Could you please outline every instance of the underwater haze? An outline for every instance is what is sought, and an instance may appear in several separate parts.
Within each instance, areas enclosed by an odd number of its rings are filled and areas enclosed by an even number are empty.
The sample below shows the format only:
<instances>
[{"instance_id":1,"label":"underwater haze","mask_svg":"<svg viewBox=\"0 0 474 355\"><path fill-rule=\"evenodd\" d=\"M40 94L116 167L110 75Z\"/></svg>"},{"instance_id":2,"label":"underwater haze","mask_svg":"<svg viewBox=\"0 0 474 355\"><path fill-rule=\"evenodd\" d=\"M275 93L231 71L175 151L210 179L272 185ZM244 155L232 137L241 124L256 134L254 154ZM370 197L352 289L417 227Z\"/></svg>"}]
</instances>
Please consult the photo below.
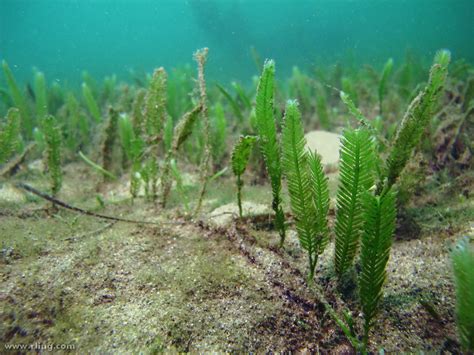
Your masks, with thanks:
<instances>
[{"instance_id":1,"label":"underwater haze","mask_svg":"<svg viewBox=\"0 0 474 355\"><path fill-rule=\"evenodd\" d=\"M252 53L257 53L261 58L272 57L279 63L279 75L289 73L294 65L303 67L316 63L354 62L379 66L389 57L400 60L408 49L430 60L438 48L449 48L454 57L474 61L474 47L471 42L474 37L474 2L470 0L297 0L47 0L1 0L0 5L0 59L4 59L10 64L19 80L26 81L31 75L33 66L43 71L51 78L76 83L80 81L82 71L86 70L96 78L116 73L122 79L130 79L130 72L149 72L157 66L175 67L192 61L191 55L197 48L210 47L209 70L210 79L229 80L246 80L258 73Z\"/></svg>"}]
</instances>

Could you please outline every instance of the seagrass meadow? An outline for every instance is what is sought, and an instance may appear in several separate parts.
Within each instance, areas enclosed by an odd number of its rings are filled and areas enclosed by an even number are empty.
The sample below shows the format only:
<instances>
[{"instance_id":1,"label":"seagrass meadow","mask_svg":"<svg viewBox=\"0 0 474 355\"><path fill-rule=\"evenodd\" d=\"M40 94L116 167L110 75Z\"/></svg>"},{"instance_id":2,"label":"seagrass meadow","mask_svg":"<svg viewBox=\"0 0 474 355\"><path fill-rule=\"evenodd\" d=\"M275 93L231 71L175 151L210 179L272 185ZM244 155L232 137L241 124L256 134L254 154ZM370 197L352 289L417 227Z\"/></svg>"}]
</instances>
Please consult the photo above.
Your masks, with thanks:
<instances>
[{"instance_id":1,"label":"seagrass meadow","mask_svg":"<svg viewBox=\"0 0 474 355\"><path fill-rule=\"evenodd\" d=\"M265 0L113 1L105 0L63 1L3 0L0 6L0 353L144 353L181 352L428 353L472 354L474 350L474 46L474 4L470 1L379 1L289 1Z\"/></svg>"}]
</instances>

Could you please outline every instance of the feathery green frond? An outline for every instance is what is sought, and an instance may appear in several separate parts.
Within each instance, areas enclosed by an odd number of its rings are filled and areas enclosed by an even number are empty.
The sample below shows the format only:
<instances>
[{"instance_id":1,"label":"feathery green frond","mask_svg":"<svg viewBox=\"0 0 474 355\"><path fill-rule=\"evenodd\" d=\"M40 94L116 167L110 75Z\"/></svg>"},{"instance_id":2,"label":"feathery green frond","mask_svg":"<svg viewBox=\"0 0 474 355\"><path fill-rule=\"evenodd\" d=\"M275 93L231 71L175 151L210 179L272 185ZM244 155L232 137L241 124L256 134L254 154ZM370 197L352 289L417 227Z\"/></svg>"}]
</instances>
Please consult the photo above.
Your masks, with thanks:
<instances>
[{"instance_id":1,"label":"feathery green frond","mask_svg":"<svg viewBox=\"0 0 474 355\"><path fill-rule=\"evenodd\" d=\"M114 75L105 77L103 81L101 97L101 102L105 103L109 102L110 103L115 99L114 95L116 90L117 84L117 77L114 73Z\"/></svg>"},{"instance_id":2,"label":"feathery green frond","mask_svg":"<svg viewBox=\"0 0 474 355\"><path fill-rule=\"evenodd\" d=\"M376 138L377 142L375 149L376 151L380 151L388 146L388 142L387 141L380 132L363 114L355 104L349 96L349 95L342 91L340 91L340 97L343 102L351 115L353 115L359 122L362 126L370 132L372 136ZM381 160L380 155L374 158L378 161L375 165L376 170L378 178L381 174L380 169L381 164ZM377 120L373 123L377 124ZM380 118L382 116L377 116Z\"/></svg>"},{"instance_id":3,"label":"feathery green frond","mask_svg":"<svg viewBox=\"0 0 474 355\"><path fill-rule=\"evenodd\" d=\"M163 133L163 140L165 151L168 151L171 147L173 138L174 122L174 121L171 115L168 115L164 126Z\"/></svg>"},{"instance_id":4,"label":"feathery green frond","mask_svg":"<svg viewBox=\"0 0 474 355\"><path fill-rule=\"evenodd\" d=\"M10 96L10 95L6 89L2 87L0 87L0 102L4 104L6 107L10 107L14 106L14 105Z\"/></svg>"},{"instance_id":5,"label":"feathery green frond","mask_svg":"<svg viewBox=\"0 0 474 355\"><path fill-rule=\"evenodd\" d=\"M237 176L243 174L247 166L248 162L253 146L257 139L257 137L253 136L240 136L238 141L233 148L231 161L233 173Z\"/></svg>"},{"instance_id":6,"label":"feathery green frond","mask_svg":"<svg viewBox=\"0 0 474 355\"><path fill-rule=\"evenodd\" d=\"M30 138L33 132L34 125L32 116L25 97L19 88L12 72L6 61L2 61L2 65L4 73L11 97L15 106L19 109L21 118L21 126L26 137L26 138Z\"/></svg>"},{"instance_id":7,"label":"feathery green frond","mask_svg":"<svg viewBox=\"0 0 474 355\"><path fill-rule=\"evenodd\" d=\"M177 151L180 147L192 133L193 127L202 110L202 105L198 105L183 116L174 129L173 137L173 141L171 146L173 151Z\"/></svg>"},{"instance_id":8,"label":"feathery green frond","mask_svg":"<svg viewBox=\"0 0 474 355\"><path fill-rule=\"evenodd\" d=\"M197 63L198 75L197 82L199 90L199 96L200 104L202 107L201 113L202 121L204 127L202 136L201 137L203 144L204 151L199 166L200 171L199 178L201 185L194 213L196 216L200 211L210 177L209 168L211 161L211 131L210 122L208 114L207 101L207 93L205 77L205 65L207 61L209 49L207 47L197 50L194 54L194 58Z\"/></svg>"},{"instance_id":9,"label":"feathery green frond","mask_svg":"<svg viewBox=\"0 0 474 355\"><path fill-rule=\"evenodd\" d=\"M146 134L146 140L148 144L152 145L152 148L148 150L143 174L145 183L145 188L146 196L155 200L157 196L158 166L158 142L162 137L162 132L167 114L166 108L167 96L167 75L164 68L160 67L154 71L151 81L144 100L144 131Z\"/></svg>"},{"instance_id":10,"label":"feathery green frond","mask_svg":"<svg viewBox=\"0 0 474 355\"><path fill-rule=\"evenodd\" d=\"M459 241L452 253L452 260L455 279L456 291L456 320L460 341L463 347L467 351L474 352L474 263L474 246L468 236Z\"/></svg>"},{"instance_id":11,"label":"feathery green frond","mask_svg":"<svg viewBox=\"0 0 474 355\"><path fill-rule=\"evenodd\" d=\"M20 132L21 116L20 111L16 108L10 108L7 113L5 125L0 126L0 163L5 163L13 154L17 148L20 141Z\"/></svg>"},{"instance_id":12,"label":"feathery green frond","mask_svg":"<svg viewBox=\"0 0 474 355\"><path fill-rule=\"evenodd\" d=\"M127 115L121 115L118 120L118 128L121 145L122 149L125 154L127 159L131 161L133 155L132 148L132 143L135 138L132 122Z\"/></svg>"},{"instance_id":13,"label":"feathery green frond","mask_svg":"<svg viewBox=\"0 0 474 355\"><path fill-rule=\"evenodd\" d=\"M192 110L186 113L177 124L174 129L173 137L170 149L167 151L161 175L161 202L162 208L166 206L168 196L171 189L172 180L171 179L171 161L176 158L177 153L180 147L193 132L193 127L202 110L202 105L199 104Z\"/></svg>"},{"instance_id":14,"label":"feathery green frond","mask_svg":"<svg viewBox=\"0 0 474 355\"><path fill-rule=\"evenodd\" d=\"M389 258L393 234L395 230L396 210L396 195L392 190L381 196L375 196L367 192L362 196L365 222L363 235L362 235L360 256L361 264L361 273L359 279L359 294L365 321L364 330L364 348L366 347L369 333L378 310L378 306L383 295L382 288L386 279L386 266Z\"/></svg>"},{"instance_id":15,"label":"feathery green frond","mask_svg":"<svg viewBox=\"0 0 474 355\"><path fill-rule=\"evenodd\" d=\"M253 136L240 136L239 140L234 147L232 154L231 161L232 169L234 174L237 178L237 198L239 210L239 216L242 217L242 209L241 192L243 185L241 178L241 176L244 172L247 166L249 159L253 146L257 139L257 137Z\"/></svg>"},{"instance_id":16,"label":"feathery green frond","mask_svg":"<svg viewBox=\"0 0 474 355\"><path fill-rule=\"evenodd\" d=\"M315 216L316 230L318 234L318 253L321 254L324 250L329 242L329 231L327 217L329 210L329 189L327 176L325 176L323 166L321 162L321 158L317 153L309 152L308 151L307 156L309 168L310 185L312 196L313 204L315 208Z\"/></svg>"},{"instance_id":17,"label":"feathery green frond","mask_svg":"<svg viewBox=\"0 0 474 355\"><path fill-rule=\"evenodd\" d=\"M283 245L285 237L285 220L283 210L281 206L281 179L280 150L277 138L276 124L273 109L275 65L272 60L267 60L264 65L263 71L258 84L256 100L256 121L261 151L263 156L271 183L273 199L272 203L272 207L275 212L275 224L280 236L281 245Z\"/></svg>"},{"instance_id":18,"label":"feathery green frond","mask_svg":"<svg viewBox=\"0 0 474 355\"><path fill-rule=\"evenodd\" d=\"M144 186L145 196L147 200L154 200L156 197L155 189L156 189L155 181L156 181L158 174L158 165L157 160L150 157L142 164L140 171L140 175L142 179Z\"/></svg>"},{"instance_id":19,"label":"feathery green frond","mask_svg":"<svg viewBox=\"0 0 474 355\"><path fill-rule=\"evenodd\" d=\"M83 81L88 87L93 97L98 97L99 93L99 90L97 81L88 71L84 70L83 72L82 70L81 76Z\"/></svg>"},{"instance_id":20,"label":"feathery green frond","mask_svg":"<svg viewBox=\"0 0 474 355\"><path fill-rule=\"evenodd\" d=\"M145 101L146 93L146 89L140 89L137 93L135 97L134 101L132 105L132 120L134 131L136 136L141 136L143 132L144 128L144 113L143 113Z\"/></svg>"},{"instance_id":21,"label":"feathery green frond","mask_svg":"<svg viewBox=\"0 0 474 355\"><path fill-rule=\"evenodd\" d=\"M396 181L421 138L424 131L433 115L439 96L441 95L448 71L448 66L450 59L450 53L445 50L438 52L431 68L429 82L423 91L411 102L399 127L391 150L387 160L386 181L380 181L376 192L380 193L383 189L388 190Z\"/></svg>"},{"instance_id":22,"label":"feathery green frond","mask_svg":"<svg viewBox=\"0 0 474 355\"><path fill-rule=\"evenodd\" d=\"M68 118L65 123L65 143L68 148L72 151L76 151L79 146L87 143L90 133L90 124L88 118L81 112L81 108L79 103L72 92L69 92L66 97L65 102L66 115Z\"/></svg>"},{"instance_id":23,"label":"feathery green frond","mask_svg":"<svg viewBox=\"0 0 474 355\"><path fill-rule=\"evenodd\" d=\"M51 192L54 197L60 190L62 185L61 154L61 140L62 134L56 119L50 115L44 117L41 121L41 127L46 144L45 157L46 166L49 173L50 179Z\"/></svg>"},{"instance_id":24,"label":"feathery green frond","mask_svg":"<svg viewBox=\"0 0 474 355\"><path fill-rule=\"evenodd\" d=\"M87 107L91 115L94 119L96 123L100 123L102 121L102 117L99 106L98 105L96 99L95 99L91 89L88 84L84 82L83 84L82 82L82 93Z\"/></svg>"},{"instance_id":25,"label":"feathery green frond","mask_svg":"<svg viewBox=\"0 0 474 355\"><path fill-rule=\"evenodd\" d=\"M109 110L108 119L104 131L104 137L101 148L102 154L102 165L105 170L112 171L113 159L113 152L114 144L117 140L118 136L118 122L119 114L115 109L111 108ZM104 174L104 178L108 178L108 176Z\"/></svg>"},{"instance_id":26,"label":"feathery green frond","mask_svg":"<svg viewBox=\"0 0 474 355\"><path fill-rule=\"evenodd\" d=\"M359 129L355 130L346 130L343 135L340 153L340 180L337 195L337 209L335 231L336 236L335 251L335 266L337 274L341 276L352 264L357 251L359 241L363 228L364 221L361 203L361 198L362 194L370 189L374 182L373 172L375 161L373 140L369 132L364 129Z\"/></svg>"},{"instance_id":27,"label":"feathery green frond","mask_svg":"<svg viewBox=\"0 0 474 355\"><path fill-rule=\"evenodd\" d=\"M380 115L382 115L383 105L383 100L386 92L388 80L393 68L393 60L391 57L385 64L382 73L378 89L379 107L379 111Z\"/></svg>"},{"instance_id":28,"label":"feathery green frond","mask_svg":"<svg viewBox=\"0 0 474 355\"><path fill-rule=\"evenodd\" d=\"M341 86L342 90L350 96L355 104L356 105L357 105L359 101L357 91L355 87L354 81L349 77L342 77L341 80Z\"/></svg>"},{"instance_id":29,"label":"feathery green frond","mask_svg":"<svg viewBox=\"0 0 474 355\"><path fill-rule=\"evenodd\" d=\"M312 198L310 172L309 172L306 149L306 142L300 114L296 101L288 101L285 112L283 129L282 134L282 166L285 177L286 177L292 211L295 217L295 223L300 243L303 249L308 252L310 273L309 280L313 279L316 264L321 240L318 236L317 223L315 223L316 211Z\"/></svg>"},{"instance_id":30,"label":"feathery green frond","mask_svg":"<svg viewBox=\"0 0 474 355\"><path fill-rule=\"evenodd\" d=\"M37 119L40 119L48 114L48 105L45 76L42 72L35 72L35 88L36 110L36 115Z\"/></svg>"},{"instance_id":31,"label":"feathery green frond","mask_svg":"<svg viewBox=\"0 0 474 355\"><path fill-rule=\"evenodd\" d=\"M351 115L352 115L359 121L361 125L365 127L375 136L378 134L377 132L370 122L362 113L356 106L349 95L345 92L344 91L340 91L340 97L343 102Z\"/></svg>"},{"instance_id":32,"label":"feathery green frond","mask_svg":"<svg viewBox=\"0 0 474 355\"><path fill-rule=\"evenodd\" d=\"M166 120L166 115L167 85L166 87L167 79L167 75L164 68L160 67L154 71L145 99L144 115L146 131L149 137L153 137L160 136L163 127Z\"/></svg>"}]
</instances>

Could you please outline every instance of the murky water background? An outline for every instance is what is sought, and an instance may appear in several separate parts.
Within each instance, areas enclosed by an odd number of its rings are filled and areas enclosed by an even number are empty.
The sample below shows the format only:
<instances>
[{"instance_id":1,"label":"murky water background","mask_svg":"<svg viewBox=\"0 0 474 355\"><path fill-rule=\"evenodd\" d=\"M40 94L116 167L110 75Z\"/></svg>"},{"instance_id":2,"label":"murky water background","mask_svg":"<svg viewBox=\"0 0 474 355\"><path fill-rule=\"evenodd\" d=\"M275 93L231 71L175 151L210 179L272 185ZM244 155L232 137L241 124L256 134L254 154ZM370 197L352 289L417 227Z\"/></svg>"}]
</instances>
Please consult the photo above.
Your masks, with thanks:
<instances>
[{"instance_id":1,"label":"murky water background","mask_svg":"<svg viewBox=\"0 0 474 355\"><path fill-rule=\"evenodd\" d=\"M101 77L115 73L122 79L130 79L130 71L150 71L161 64L169 68L190 62L195 49L206 46L211 49L208 69L210 78L221 80L248 80L258 72L250 51L253 46L262 58L271 57L277 61L279 75L286 75L294 64L303 67L316 63L334 64L338 61L380 65L389 56L401 60L408 48L430 61L436 49L449 48L455 58L463 57L474 61L474 1L468 0L243 0L0 0L0 58L7 60L20 81L31 78L32 67L39 67L49 78L76 83L81 80L81 72L86 69L94 76Z\"/></svg>"}]
</instances>

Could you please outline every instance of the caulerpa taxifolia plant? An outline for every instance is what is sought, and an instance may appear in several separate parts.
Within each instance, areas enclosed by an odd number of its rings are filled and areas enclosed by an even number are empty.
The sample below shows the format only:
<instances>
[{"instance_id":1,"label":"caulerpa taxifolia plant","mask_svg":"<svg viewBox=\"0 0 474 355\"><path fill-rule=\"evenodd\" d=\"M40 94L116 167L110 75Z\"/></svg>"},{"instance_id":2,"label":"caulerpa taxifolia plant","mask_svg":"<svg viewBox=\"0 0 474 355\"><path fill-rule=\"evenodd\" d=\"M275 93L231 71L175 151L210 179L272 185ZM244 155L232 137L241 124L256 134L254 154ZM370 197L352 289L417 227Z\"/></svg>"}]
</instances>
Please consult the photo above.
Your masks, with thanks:
<instances>
[{"instance_id":1,"label":"caulerpa taxifolia plant","mask_svg":"<svg viewBox=\"0 0 474 355\"><path fill-rule=\"evenodd\" d=\"M313 280L318 257L324 250L329 240L329 236L327 224L327 215L329 208L329 198L328 181L324 174L319 156L306 151L306 143L300 114L296 101L288 101L286 108L282 138L282 168L287 181L292 211L295 217L295 222L299 240L302 247L308 252L309 268L309 283Z\"/></svg>"},{"instance_id":2,"label":"caulerpa taxifolia plant","mask_svg":"<svg viewBox=\"0 0 474 355\"><path fill-rule=\"evenodd\" d=\"M20 126L21 116L20 111L16 108L10 108L7 113L6 117L6 121L0 125L0 163L4 163L8 161L14 153L20 143Z\"/></svg>"},{"instance_id":3,"label":"caulerpa taxifolia plant","mask_svg":"<svg viewBox=\"0 0 474 355\"><path fill-rule=\"evenodd\" d=\"M199 50L193 55L198 65L198 77L199 97L201 109L200 114L204 124L204 152L200 166L200 180L201 186L197 202L194 213L196 215L199 213L209 180L209 168L211 161L210 122L208 115L207 102L207 95L204 71L208 53L208 48L204 48Z\"/></svg>"},{"instance_id":4,"label":"caulerpa taxifolia plant","mask_svg":"<svg viewBox=\"0 0 474 355\"><path fill-rule=\"evenodd\" d=\"M191 135L193 127L198 117L202 110L202 105L197 105L194 109L184 115L177 124L174 129L172 143L166 154L164 164L161 175L161 199L160 203L163 208L166 206L169 193L170 193L172 183L171 176L172 170L171 162L177 159L178 150L189 137Z\"/></svg>"},{"instance_id":5,"label":"caulerpa taxifolia plant","mask_svg":"<svg viewBox=\"0 0 474 355\"><path fill-rule=\"evenodd\" d=\"M145 89L140 89L137 93L133 102L132 105L131 119L126 118L128 122L123 122L124 126L123 129L129 130L128 124L131 123L133 132L122 136L122 141L128 138L131 140L122 143L124 147L129 147L129 153L127 154L130 161L131 168L130 173L130 188L129 190L132 197L132 203L138 195L142 181L142 162L144 153L145 143L143 139L144 133L144 116L143 109L147 92ZM145 198L149 198L148 194Z\"/></svg>"},{"instance_id":6,"label":"caulerpa taxifolia plant","mask_svg":"<svg viewBox=\"0 0 474 355\"><path fill-rule=\"evenodd\" d=\"M132 202L138 195L141 184L141 176L140 172L142 168L141 159L145 145L141 137L135 133L132 121L130 119L127 115L122 115L119 119L119 130L122 149L127 160L130 164L131 167L130 172L130 188L129 190L132 197Z\"/></svg>"},{"instance_id":7,"label":"caulerpa taxifolia plant","mask_svg":"<svg viewBox=\"0 0 474 355\"><path fill-rule=\"evenodd\" d=\"M46 82L45 77L43 73L38 70L35 74L34 83L35 81L35 91L36 113L36 118L40 119L48 114L48 108Z\"/></svg>"},{"instance_id":8,"label":"caulerpa taxifolia plant","mask_svg":"<svg viewBox=\"0 0 474 355\"><path fill-rule=\"evenodd\" d=\"M379 113L381 116L383 112L383 101L387 88L388 80L392 72L393 66L393 60L391 57L385 64L383 68L378 88Z\"/></svg>"},{"instance_id":9,"label":"caulerpa taxifolia plant","mask_svg":"<svg viewBox=\"0 0 474 355\"><path fill-rule=\"evenodd\" d=\"M90 125L89 121L86 116L82 114L80 105L73 93L68 93L66 97L65 106L65 116L69 118L66 120L65 129L66 136L65 139L65 145L72 151L76 151L80 146L85 144L88 140L90 133Z\"/></svg>"},{"instance_id":10,"label":"caulerpa taxifolia plant","mask_svg":"<svg viewBox=\"0 0 474 355\"><path fill-rule=\"evenodd\" d=\"M132 151L131 153L132 143L133 139L135 138L132 124L127 114L125 113L120 113L118 120L118 135L120 139L120 143L122 155L122 167L124 171L129 167L132 160Z\"/></svg>"},{"instance_id":11,"label":"caulerpa taxifolia plant","mask_svg":"<svg viewBox=\"0 0 474 355\"><path fill-rule=\"evenodd\" d=\"M346 129L343 135L340 152L340 181L337 195L335 233L335 268L339 278L351 268L357 253L359 243L361 244L360 257L361 270L358 279L360 300L364 317L364 326L362 343L355 343L364 354L367 349L369 333L373 325L383 293L382 289L386 278L386 267L389 257L395 227L396 211L396 193L393 186L418 143L432 115L446 78L450 56L448 51L439 51L430 72L430 79L427 86L411 103L399 128L384 170L379 167L380 161L376 154L377 138L372 135L375 131L348 97L341 95L350 112L356 116L363 127L356 129ZM318 232L318 224L325 225L325 214L328 210L317 206L327 206L327 195L318 191L317 186L324 186L324 175L320 166L315 161L311 153L305 153L305 145L301 121L296 103L289 102L286 110L282 141L283 157L282 164L288 183L291 205L300 242L309 255L311 280L314 273L316 255L325 246L324 233ZM320 183L315 178L314 173L310 176L307 166L316 166L320 176ZM376 186L376 172L380 175L380 183ZM347 326L338 320L346 331ZM350 339L356 339L349 334ZM315 222L322 218L321 222Z\"/></svg>"},{"instance_id":12,"label":"caulerpa taxifolia plant","mask_svg":"<svg viewBox=\"0 0 474 355\"><path fill-rule=\"evenodd\" d=\"M167 119L164 126L163 133L163 143L165 151L168 151L170 148L172 143L173 137L174 121L172 116L168 115Z\"/></svg>"},{"instance_id":13,"label":"caulerpa taxifolia plant","mask_svg":"<svg viewBox=\"0 0 474 355\"><path fill-rule=\"evenodd\" d=\"M451 58L448 50L442 50L437 52L431 69L428 83L424 90L420 92L410 104L397 131L393 145L388 157L385 169L377 186L377 194L384 194L394 185L419 142L431 119L437 106L438 100L443 90L448 71L448 66Z\"/></svg>"},{"instance_id":14,"label":"caulerpa taxifolia plant","mask_svg":"<svg viewBox=\"0 0 474 355\"><path fill-rule=\"evenodd\" d=\"M142 172L145 184L145 190L150 194L153 201L155 201L157 197L158 167L158 151L159 144L162 139L162 133L164 125L166 121L167 113L166 109L167 91L167 75L164 68L160 67L154 71L147 93L144 99L145 106L143 116L144 132L146 136L146 142L148 146L147 155L144 169Z\"/></svg>"},{"instance_id":15,"label":"caulerpa taxifolia plant","mask_svg":"<svg viewBox=\"0 0 474 355\"><path fill-rule=\"evenodd\" d=\"M104 131L104 135L101 148L102 156L102 167L104 170L109 172L112 171L113 165L113 155L114 145L118 138L118 121L119 115L117 111L113 108L109 108L109 112L108 117ZM110 175L106 173L103 173L104 182L111 179Z\"/></svg>"},{"instance_id":16,"label":"caulerpa taxifolia plant","mask_svg":"<svg viewBox=\"0 0 474 355\"><path fill-rule=\"evenodd\" d=\"M380 159L374 155L374 143L384 144L384 137L379 137L376 131L344 92L341 92L341 98L348 108L349 112L367 129L356 133L349 133L348 137L344 136L341 151L340 173L341 177L337 198L336 233L335 266L339 277L352 266L357 250L360 237L362 233L363 221L361 201L361 195L374 185L374 172L380 172L375 195L381 196L388 192L396 181L418 143L433 113L446 78L450 54L446 51L439 51L436 56L430 72L430 78L427 86L411 103L399 128L389 154L386 167L380 167ZM371 139L372 135L376 138L375 142Z\"/></svg>"},{"instance_id":17,"label":"caulerpa taxifolia plant","mask_svg":"<svg viewBox=\"0 0 474 355\"><path fill-rule=\"evenodd\" d=\"M91 115L96 123L100 123L102 121L102 117L100 109L98 104L89 85L85 82L82 85L82 93L87 107Z\"/></svg>"},{"instance_id":18,"label":"caulerpa taxifolia plant","mask_svg":"<svg viewBox=\"0 0 474 355\"><path fill-rule=\"evenodd\" d=\"M355 255L357 241L352 234L362 235L362 244L361 257L362 271L359 279L361 304L365 317L364 336L361 345L350 333L351 326L344 324L332 310L331 314L342 327L355 346L365 352L368 336L382 293L382 288L385 278L385 270L390 250L391 240L395 225L395 193L389 192L383 196L373 195L369 189L374 183L371 168L375 163L372 137L365 128L347 129L344 133L341 146L340 186L338 195L336 229L336 255L336 265L344 256L348 261L340 264L347 269ZM327 245L329 238L327 219L329 204L328 180L324 174L322 165L318 155L306 151L306 145L301 118L296 102L291 101L287 104L282 135L282 168L287 181L292 211L295 217L296 227L301 246L308 252L309 266L308 284L312 285L317 259ZM346 241L337 240L340 235L348 237Z\"/></svg>"},{"instance_id":19,"label":"caulerpa taxifolia plant","mask_svg":"<svg viewBox=\"0 0 474 355\"><path fill-rule=\"evenodd\" d=\"M146 89L140 89L136 94L135 98L132 104L132 108L131 117L134 132L136 136L142 136L143 132L143 125L144 117L143 110L146 94Z\"/></svg>"},{"instance_id":20,"label":"caulerpa taxifolia plant","mask_svg":"<svg viewBox=\"0 0 474 355\"><path fill-rule=\"evenodd\" d=\"M195 52L194 57L198 65L198 77L199 103L190 111L185 113L173 130L173 121L170 119L166 119L166 106L163 101L163 120L160 121L160 132L163 131L164 146L166 151L165 159L161 175L161 199L160 203L162 207L166 206L167 200L171 189L173 168L172 163L176 164L178 150L191 134L191 132L200 114L203 119L204 125L204 156L200 168L200 177L201 187L197 203L194 212L195 214L199 212L206 189L207 183L209 179L209 167L211 155L210 130L210 124L207 112L207 99L206 86L204 74L204 69L207 58L208 49L204 48ZM163 96L166 91L163 90Z\"/></svg>"},{"instance_id":21,"label":"caulerpa taxifolia plant","mask_svg":"<svg viewBox=\"0 0 474 355\"><path fill-rule=\"evenodd\" d=\"M50 115L42 118L40 122L41 124L41 129L46 144L44 153L45 165L49 175L50 181L51 194L55 197L60 190L62 185L61 155L61 131L56 119Z\"/></svg>"},{"instance_id":22,"label":"caulerpa taxifolia plant","mask_svg":"<svg viewBox=\"0 0 474 355\"><path fill-rule=\"evenodd\" d=\"M21 121L21 127L23 130L23 134L26 139L31 138L33 132L33 128L35 124L29 108L27 100L25 96L22 92L18 85L12 72L6 61L2 62L3 71L5 76L6 82L8 86L10 95L13 101L14 106L17 107L20 113Z\"/></svg>"},{"instance_id":23,"label":"caulerpa taxifolia plant","mask_svg":"<svg viewBox=\"0 0 474 355\"><path fill-rule=\"evenodd\" d=\"M373 173L375 160L373 140L368 130L362 129L356 130L346 130L343 135L340 153L340 161L339 165L340 175L340 180L338 189L336 202L337 208L335 228L335 269L338 276L342 276L351 266L355 257L361 235L363 231L364 222L364 218L361 200L363 194L373 186L375 179Z\"/></svg>"},{"instance_id":24,"label":"caulerpa taxifolia plant","mask_svg":"<svg viewBox=\"0 0 474 355\"><path fill-rule=\"evenodd\" d=\"M368 182L366 190L362 192L357 202L350 201L363 211L361 254L361 272L359 276L359 295L364 316L364 334L362 344L362 352L366 352L369 333L374 321L382 294L382 288L386 278L386 267L389 257L392 237L395 227L396 209L395 205L396 197L393 186L419 142L424 131L432 116L446 79L448 65L450 61L450 52L443 50L436 54L430 73L430 78L426 87L411 103L398 130L387 161L387 165L374 192ZM346 205L344 186L356 174L361 176L361 169L353 170L349 180L345 177L344 158L341 156L341 177L340 194L338 194L338 213L336 217L336 270L340 275L352 264L358 243L355 239L353 234L344 234L347 239L337 243L337 231L338 225L345 229L348 225L346 215L339 213L340 203ZM354 214L348 221L354 220ZM352 223L353 228L359 225ZM349 188L352 193L356 190ZM337 268L338 262L341 267Z\"/></svg>"},{"instance_id":25,"label":"caulerpa taxifolia plant","mask_svg":"<svg viewBox=\"0 0 474 355\"><path fill-rule=\"evenodd\" d=\"M459 241L452 252L452 260L456 290L456 320L460 342L463 348L466 353L474 352L474 263L474 248L473 241L468 236Z\"/></svg>"},{"instance_id":26,"label":"caulerpa taxifolia plant","mask_svg":"<svg viewBox=\"0 0 474 355\"><path fill-rule=\"evenodd\" d=\"M362 343L362 349L364 353L367 348L369 333L374 323L380 301L383 297L383 293L382 289L387 277L386 268L389 258L392 242L392 237L395 231L396 211L396 193L391 189L381 196L375 195L366 191L362 197L362 204L364 212L364 230L362 235L360 256L361 266L361 272L359 276L359 296L364 317L364 325Z\"/></svg>"},{"instance_id":27,"label":"caulerpa taxifolia plant","mask_svg":"<svg viewBox=\"0 0 474 355\"><path fill-rule=\"evenodd\" d=\"M238 141L234 147L231 158L231 163L233 172L237 179L237 199L239 211L239 217L242 218L242 202L241 193L243 185L242 176L246 169L253 146L257 139L257 137L253 136L241 136Z\"/></svg>"},{"instance_id":28,"label":"caulerpa taxifolia plant","mask_svg":"<svg viewBox=\"0 0 474 355\"><path fill-rule=\"evenodd\" d=\"M283 246L285 239L285 232L286 228L281 196L281 182L280 147L277 138L277 132L273 106L274 96L275 63L271 60L267 60L264 65L262 74L259 80L256 98L256 123L260 147L263 156L270 180L273 198L272 207L275 213L275 224L280 236L280 246Z\"/></svg>"}]
</instances>

